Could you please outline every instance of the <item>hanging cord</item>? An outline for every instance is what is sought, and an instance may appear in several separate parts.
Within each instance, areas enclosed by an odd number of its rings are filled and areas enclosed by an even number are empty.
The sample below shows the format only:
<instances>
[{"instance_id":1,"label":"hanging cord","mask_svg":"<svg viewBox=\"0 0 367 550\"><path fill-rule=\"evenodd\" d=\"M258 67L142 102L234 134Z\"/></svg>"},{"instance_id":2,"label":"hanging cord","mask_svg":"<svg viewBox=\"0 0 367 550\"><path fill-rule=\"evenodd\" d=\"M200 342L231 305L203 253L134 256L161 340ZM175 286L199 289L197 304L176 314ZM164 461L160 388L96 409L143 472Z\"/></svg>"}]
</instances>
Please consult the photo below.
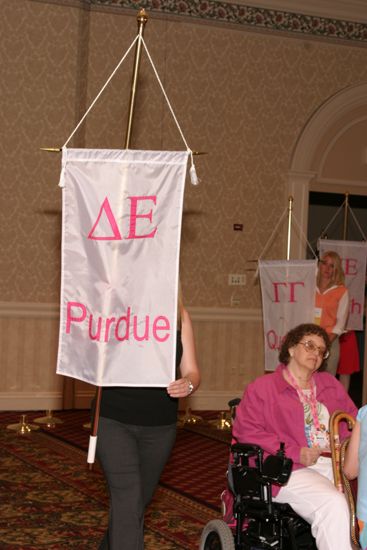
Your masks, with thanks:
<instances>
[{"instance_id":1,"label":"hanging cord","mask_svg":"<svg viewBox=\"0 0 367 550\"><path fill-rule=\"evenodd\" d=\"M299 223L293 214L292 222L293 221L294 221L297 228L298 228L300 236L306 243L309 248L315 259L318 259L317 255L313 248L311 244L308 240L306 236L302 231L302 229Z\"/></svg>"},{"instance_id":2,"label":"hanging cord","mask_svg":"<svg viewBox=\"0 0 367 550\"><path fill-rule=\"evenodd\" d=\"M259 256L258 261L261 260L262 257L268 249L273 240L274 236L278 229L281 223L288 212L288 206L284 211L279 219L277 224L274 229L270 237L266 243L264 248ZM259 267L259 265L258 265L254 275L254 280L258 277Z\"/></svg>"},{"instance_id":3,"label":"hanging cord","mask_svg":"<svg viewBox=\"0 0 367 550\"><path fill-rule=\"evenodd\" d=\"M135 43L139 37L139 35L137 35L128 49L103 86L87 110L64 144L63 147L64 149L79 128L101 95L118 70L121 65L131 50Z\"/></svg>"},{"instance_id":4,"label":"hanging cord","mask_svg":"<svg viewBox=\"0 0 367 550\"><path fill-rule=\"evenodd\" d=\"M345 199L342 204L336 212L328 224L325 228L321 233L321 236L326 234L326 232L328 229L332 224L344 206L345 204L346 199Z\"/></svg>"},{"instance_id":5,"label":"hanging cord","mask_svg":"<svg viewBox=\"0 0 367 550\"><path fill-rule=\"evenodd\" d=\"M260 260L267 250L271 243L281 223L288 212L288 208L286 208L280 218L264 248L260 255L258 259ZM315 252L307 238L302 231L301 227L299 223L293 213L292 219L292 223L295 223L301 237L308 246L312 253L315 259L317 259L317 256ZM258 265L256 271L254 275L254 279L256 279L258 275L259 269Z\"/></svg>"},{"instance_id":6,"label":"hanging cord","mask_svg":"<svg viewBox=\"0 0 367 550\"><path fill-rule=\"evenodd\" d=\"M331 225L339 214L342 209L345 205L353 218L354 221L360 233L365 241L367 240L366 236L363 231L354 213L349 204L348 202L346 205L347 199L346 197L345 199L330 221L326 227L321 233L321 237L326 234L326 232Z\"/></svg>"},{"instance_id":7,"label":"hanging cord","mask_svg":"<svg viewBox=\"0 0 367 550\"><path fill-rule=\"evenodd\" d=\"M193 157L193 152L189 147L174 112L154 64L144 40L144 38L138 34L133 41L126 52L117 65L99 92L66 141L62 147L65 151L66 146L77 131L108 85L133 47L135 43L140 37L147 55L166 101L173 117L182 139L190 156L191 164L189 172L192 185L197 185L200 181L197 175Z\"/></svg>"},{"instance_id":8,"label":"hanging cord","mask_svg":"<svg viewBox=\"0 0 367 550\"><path fill-rule=\"evenodd\" d=\"M168 97L159 76L151 56L148 49L146 45L143 37L140 37L149 60L162 92L166 101L179 132L188 152L190 153L191 166L189 171L190 175L191 182L193 185L197 185L201 182L197 176L196 170L193 158L193 153L191 149L190 149L182 131L178 121Z\"/></svg>"},{"instance_id":9,"label":"hanging cord","mask_svg":"<svg viewBox=\"0 0 367 550\"><path fill-rule=\"evenodd\" d=\"M367 241L366 236L363 231L354 213L348 203L348 209L354 220L354 221L362 236L364 241Z\"/></svg>"},{"instance_id":10,"label":"hanging cord","mask_svg":"<svg viewBox=\"0 0 367 550\"><path fill-rule=\"evenodd\" d=\"M270 237L266 243L264 248L259 256L259 260L260 260L267 250L271 243L275 234L279 227L285 216L288 212L288 208L286 208L283 213L279 219L277 224L274 229Z\"/></svg>"}]
</instances>

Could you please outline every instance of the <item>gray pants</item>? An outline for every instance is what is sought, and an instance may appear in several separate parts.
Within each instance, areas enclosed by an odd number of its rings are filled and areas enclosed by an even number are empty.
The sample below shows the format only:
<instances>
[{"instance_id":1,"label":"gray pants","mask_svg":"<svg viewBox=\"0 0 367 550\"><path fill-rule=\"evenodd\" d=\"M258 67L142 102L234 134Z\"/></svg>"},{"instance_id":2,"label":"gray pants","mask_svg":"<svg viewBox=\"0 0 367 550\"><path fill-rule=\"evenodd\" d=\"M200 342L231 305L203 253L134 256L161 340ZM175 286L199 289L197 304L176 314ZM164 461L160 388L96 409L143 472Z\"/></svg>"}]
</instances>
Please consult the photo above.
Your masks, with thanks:
<instances>
[{"instance_id":1,"label":"gray pants","mask_svg":"<svg viewBox=\"0 0 367 550\"><path fill-rule=\"evenodd\" d=\"M108 529L100 546L99 550L144 550L144 511L151 500L164 467L170 455L176 436L176 425L158 426L141 426L129 425L100 416L99 423L97 445L97 456L104 471L110 495L110 508Z\"/></svg>"}]
</instances>

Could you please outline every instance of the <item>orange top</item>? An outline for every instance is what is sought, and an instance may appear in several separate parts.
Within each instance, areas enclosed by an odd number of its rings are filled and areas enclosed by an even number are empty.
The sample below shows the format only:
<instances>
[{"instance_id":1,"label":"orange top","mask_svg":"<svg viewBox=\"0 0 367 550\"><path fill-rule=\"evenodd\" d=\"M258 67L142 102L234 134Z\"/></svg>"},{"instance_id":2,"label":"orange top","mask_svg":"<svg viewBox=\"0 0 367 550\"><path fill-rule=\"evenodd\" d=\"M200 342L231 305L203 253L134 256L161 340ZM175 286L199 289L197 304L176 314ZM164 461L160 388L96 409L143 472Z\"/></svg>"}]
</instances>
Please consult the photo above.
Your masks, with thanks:
<instances>
[{"instance_id":1,"label":"orange top","mask_svg":"<svg viewBox=\"0 0 367 550\"><path fill-rule=\"evenodd\" d=\"M334 333L340 335L344 331L348 315L349 302L348 289L343 285L338 286L334 286L328 289L322 294L318 288L316 289L315 308L315 323L318 324L325 329L328 334Z\"/></svg>"}]
</instances>

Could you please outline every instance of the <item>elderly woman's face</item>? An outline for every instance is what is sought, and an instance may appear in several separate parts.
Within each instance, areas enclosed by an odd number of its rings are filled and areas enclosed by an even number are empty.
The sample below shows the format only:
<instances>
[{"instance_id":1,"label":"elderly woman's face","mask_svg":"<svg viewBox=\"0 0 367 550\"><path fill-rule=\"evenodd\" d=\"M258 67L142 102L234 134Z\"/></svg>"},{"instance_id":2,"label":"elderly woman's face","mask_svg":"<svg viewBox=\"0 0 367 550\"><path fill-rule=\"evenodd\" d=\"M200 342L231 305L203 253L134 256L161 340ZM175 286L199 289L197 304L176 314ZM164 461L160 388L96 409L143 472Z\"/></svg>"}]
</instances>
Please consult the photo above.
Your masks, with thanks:
<instances>
[{"instance_id":1,"label":"elderly woman's face","mask_svg":"<svg viewBox=\"0 0 367 550\"><path fill-rule=\"evenodd\" d=\"M299 367L308 371L316 371L321 365L324 359L328 354L324 339L320 336L313 334L306 334L301 339L298 344L289 349L290 359L290 363L293 362Z\"/></svg>"}]
</instances>

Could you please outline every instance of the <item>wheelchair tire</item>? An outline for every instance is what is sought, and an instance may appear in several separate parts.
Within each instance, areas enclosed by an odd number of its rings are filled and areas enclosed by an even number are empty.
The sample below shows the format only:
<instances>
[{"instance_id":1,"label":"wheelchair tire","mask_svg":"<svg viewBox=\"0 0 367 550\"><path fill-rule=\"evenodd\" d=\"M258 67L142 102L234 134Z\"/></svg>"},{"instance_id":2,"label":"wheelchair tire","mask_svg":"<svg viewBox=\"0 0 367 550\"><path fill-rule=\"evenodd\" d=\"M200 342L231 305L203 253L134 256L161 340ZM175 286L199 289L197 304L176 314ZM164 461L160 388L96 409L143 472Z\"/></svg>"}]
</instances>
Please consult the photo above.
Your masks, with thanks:
<instances>
[{"instance_id":1,"label":"wheelchair tire","mask_svg":"<svg viewBox=\"0 0 367 550\"><path fill-rule=\"evenodd\" d=\"M235 550L234 536L231 530L227 524L222 520L217 519L209 522L204 528L201 536L199 550Z\"/></svg>"}]
</instances>

